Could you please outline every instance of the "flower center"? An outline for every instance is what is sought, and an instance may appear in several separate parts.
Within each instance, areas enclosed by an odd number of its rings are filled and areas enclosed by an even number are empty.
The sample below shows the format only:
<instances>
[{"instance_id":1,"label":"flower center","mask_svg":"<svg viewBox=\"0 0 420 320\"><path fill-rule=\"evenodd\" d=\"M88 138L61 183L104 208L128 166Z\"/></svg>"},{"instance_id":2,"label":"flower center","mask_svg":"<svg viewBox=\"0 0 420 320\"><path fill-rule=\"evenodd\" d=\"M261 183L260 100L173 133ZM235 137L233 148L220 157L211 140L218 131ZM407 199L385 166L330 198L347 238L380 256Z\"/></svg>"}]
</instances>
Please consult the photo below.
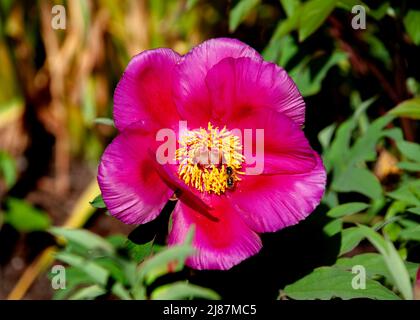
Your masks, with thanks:
<instances>
[{"instance_id":1,"label":"flower center","mask_svg":"<svg viewBox=\"0 0 420 320\"><path fill-rule=\"evenodd\" d=\"M237 181L241 180L238 175L243 174L240 170L245 159L242 153L242 145L240 139L225 127L220 130L209 123L207 129L201 128L194 130L188 130L179 140L180 147L176 150L175 157L179 164L178 173L179 177L187 184L197 189L202 192L213 193L219 195L223 193L228 189L233 189Z\"/></svg>"}]
</instances>

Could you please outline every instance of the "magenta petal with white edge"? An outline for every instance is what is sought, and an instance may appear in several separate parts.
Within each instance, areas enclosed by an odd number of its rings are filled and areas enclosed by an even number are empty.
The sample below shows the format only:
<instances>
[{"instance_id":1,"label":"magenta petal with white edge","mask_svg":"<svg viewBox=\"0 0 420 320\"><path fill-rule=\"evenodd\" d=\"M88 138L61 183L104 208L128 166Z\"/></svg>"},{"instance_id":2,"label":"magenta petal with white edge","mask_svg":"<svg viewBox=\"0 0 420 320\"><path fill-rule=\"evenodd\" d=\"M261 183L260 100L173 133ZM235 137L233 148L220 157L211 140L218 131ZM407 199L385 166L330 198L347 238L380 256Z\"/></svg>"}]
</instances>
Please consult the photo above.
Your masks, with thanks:
<instances>
[{"instance_id":1,"label":"magenta petal with white edge","mask_svg":"<svg viewBox=\"0 0 420 320\"><path fill-rule=\"evenodd\" d=\"M228 195L234 206L240 213L242 217L255 232L274 232L288 226L293 225L304 219L317 207L324 193L326 181L326 173L321 158L314 152L317 160L317 164L314 169L309 172L300 174L262 175L256 176L244 176L236 188L238 189Z\"/></svg>"},{"instance_id":2,"label":"magenta petal with white edge","mask_svg":"<svg viewBox=\"0 0 420 320\"><path fill-rule=\"evenodd\" d=\"M126 129L116 137L106 149L101 159L98 171L98 181L102 194L103 199L108 209L111 214L125 223L130 224L139 224L146 223L154 219L161 211L173 192L161 179L153 168L153 163L147 153L147 148L153 140L153 136L148 135L143 128L130 128Z\"/></svg>"},{"instance_id":3,"label":"magenta petal with white edge","mask_svg":"<svg viewBox=\"0 0 420 320\"><path fill-rule=\"evenodd\" d=\"M144 119L152 120L157 125L168 127L179 119L174 102L172 92L172 86L174 75L174 68L180 57L178 54L170 49L163 48L161 49L148 50L141 53L132 58L116 88L114 95L114 119L116 126L120 131L131 124Z\"/></svg>"},{"instance_id":4,"label":"magenta petal with white edge","mask_svg":"<svg viewBox=\"0 0 420 320\"><path fill-rule=\"evenodd\" d=\"M184 56L177 66L177 73L178 79L174 83L174 93L179 114L193 127L206 126L210 118L211 111L210 106L210 93L206 85L205 80L207 73L212 67L225 58L230 57L234 58L247 57L256 61L262 61L261 55L255 50L249 46L238 40L226 38L217 38L206 41L194 48Z\"/></svg>"},{"instance_id":5,"label":"magenta petal with white edge","mask_svg":"<svg viewBox=\"0 0 420 320\"><path fill-rule=\"evenodd\" d=\"M194 234L193 245L197 250L196 254L187 259L187 265L196 269L209 269L226 270L239 263L245 259L257 253L262 247L261 241L258 235L250 229L226 198L219 198L211 202L215 209L210 212L220 220L213 221L202 215L181 202L178 202L173 213L173 222L168 241L170 245L180 244L184 242L188 230L194 225L195 230Z\"/></svg>"},{"instance_id":6,"label":"magenta petal with white edge","mask_svg":"<svg viewBox=\"0 0 420 320\"><path fill-rule=\"evenodd\" d=\"M285 70L273 63L247 58L227 58L222 60L210 69L205 80L211 99L211 107L212 113L211 117L221 123L230 123L230 119L237 119L248 115L258 109L272 110L284 114L296 122L299 126L303 125L305 117L305 103L300 93L295 84Z\"/></svg>"}]
</instances>

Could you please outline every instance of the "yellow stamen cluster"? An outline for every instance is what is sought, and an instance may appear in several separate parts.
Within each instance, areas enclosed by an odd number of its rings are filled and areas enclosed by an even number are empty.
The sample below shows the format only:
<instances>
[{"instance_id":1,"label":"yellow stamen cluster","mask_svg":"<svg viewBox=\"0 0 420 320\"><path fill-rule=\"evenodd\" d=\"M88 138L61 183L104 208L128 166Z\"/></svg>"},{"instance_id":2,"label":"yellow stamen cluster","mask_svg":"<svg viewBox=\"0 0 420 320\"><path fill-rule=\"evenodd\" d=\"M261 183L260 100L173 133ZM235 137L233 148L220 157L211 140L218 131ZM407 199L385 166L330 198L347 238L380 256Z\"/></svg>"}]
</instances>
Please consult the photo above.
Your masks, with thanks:
<instances>
[{"instance_id":1,"label":"yellow stamen cluster","mask_svg":"<svg viewBox=\"0 0 420 320\"><path fill-rule=\"evenodd\" d=\"M234 184L241 179L237 176L243 172L239 172L244 161L244 157L242 153L242 145L240 139L225 127L220 130L209 123L207 129L201 128L194 130L188 131L181 137L179 142L180 146L176 151L175 157L179 164L178 173L179 177L188 185L192 186L202 192L213 193L219 195L225 192L230 186L228 182L229 177Z\"/></svg>"}]
</instances>

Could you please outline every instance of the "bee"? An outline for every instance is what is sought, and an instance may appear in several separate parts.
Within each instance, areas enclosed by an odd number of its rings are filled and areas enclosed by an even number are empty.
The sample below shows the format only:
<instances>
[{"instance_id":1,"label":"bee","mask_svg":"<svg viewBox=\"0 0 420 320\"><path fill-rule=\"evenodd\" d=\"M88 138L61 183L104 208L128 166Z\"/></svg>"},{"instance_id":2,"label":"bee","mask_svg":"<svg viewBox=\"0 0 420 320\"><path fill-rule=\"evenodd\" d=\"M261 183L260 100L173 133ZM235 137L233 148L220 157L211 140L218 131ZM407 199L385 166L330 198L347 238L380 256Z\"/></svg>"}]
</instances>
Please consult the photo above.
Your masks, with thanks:
<instances>
[{"instance_id":1,"label":"bee","mask_svg":"<svg viewBox=\"0 0 420 320\"><path fill-rule=\"evenodd\" d=\"M227 179L226 184L227 182L227 188L231 189L233 188L235 184L235 180L234 171L232 167L228 166L226 168Z\"/></svg>"},{"instance_id":2,"label":"bee","mask_svg":"<svg viewBox=\"0 0 420 320\"><path fill-rule=\"evenodd\" d=\"M235 183L234 178L231 176L227 178L227 186L230 190L231 189L234 187Z\"/></svg>"},{"instance_id":3,"label":"bee","mask_svg":"<svg viewBox=\"0 0 420 320\"><path fill-rule=\"evenodd\" d=\"M233 170L232 167L228 166L227 168L226 166L226 172L228 176L231 176L233 174Z\"/></svg>"}]
</instances>

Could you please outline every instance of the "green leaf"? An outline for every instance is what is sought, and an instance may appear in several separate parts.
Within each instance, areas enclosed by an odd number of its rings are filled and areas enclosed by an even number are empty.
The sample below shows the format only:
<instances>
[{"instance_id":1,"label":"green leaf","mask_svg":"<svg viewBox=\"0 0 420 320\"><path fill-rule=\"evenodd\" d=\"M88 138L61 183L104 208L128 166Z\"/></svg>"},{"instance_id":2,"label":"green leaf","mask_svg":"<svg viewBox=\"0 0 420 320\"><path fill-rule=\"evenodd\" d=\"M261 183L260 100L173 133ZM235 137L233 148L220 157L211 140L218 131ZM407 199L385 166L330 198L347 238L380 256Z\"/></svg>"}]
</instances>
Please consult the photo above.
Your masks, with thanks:
<instances>
[{"instance_id":1,"label":"green leaf","mask_svg":"<svg viewBox=\"0 0 420 320\"><path fill-rule=\"evenodd\" d=\"M349 154L349 164L356 164L360 162L367 161L371 161L376 160L376 152L375 148L379 141L384 135L383 128L387 125L393 120L393 116L386 115L377 119L368 127L366 132L355 142ZM366 101L370 105L377 99L373 98Z\"/></svg>"},{"instance_id":2,"label":"green leaf","mask_svg":"<svg viewBox=\"0 0 420 320\"><path fill-rule=\"evenodd\" d=\"M369 106L371 106L375 99L375 97L374 97L362 102L357 108L352 117L348 119L339 126L330 147L324 150L324 163L328 173L334 168L335 173L345 170L348 166L350 149L350 145L352 133L356 127L357 123Z\"/></svg>"},{"instance_id":3,"label":"green leaf","mask_svg":"<svg viewBox=\"0 0 420 320\"><path fill-rule=\"evenodd\" d=\"M189 299L198 298L202 299L217 300L221 298L217 293L212 290L195 285L185 282L181 281L170 284L162 286L156 289L152 292L151 297L154 300L172 300Z\"/></svg>"},{"instance_id":4,"label":"green leaf","mask_svg":"<svg viewBox=\"0 0 420 320\"><path fill-rule=\"evenodd\" d=\"M327 236L331 237L338 233L342 231L342 229L343 223L341 219L335 219L328 223L323 227L323 231Z\"/></svg>"},{"instance_id":5,"label":"green leaf","mask_svg":"<svg viewBox=\"0 0 420 320\"><path fill-rule=\"evenodd\" d=\"M364 3L362 1L358 0L339 0L337 4L337 7L340 8L350 11L356 5L364 5Z\"/></svg>"},{"instance_id":6,"label":"green leaf","mask_svg":"<svg viewBox=\"0 0 420 320\"><path fill-rule=\"evenodd\" d=\"M286 35L279 39L272 39L264 50L262 54L265 60L271 61L281 66L285 66L294 55L298 52L298 48L292 36Z\"/></svg>"},{"instance_id":7,"label":"green leaf","mask_svg":"<svg viewBox=\"0 0 420 320\"><path fill-rule=\"evenodd\" d=\"M50 225L51 221L48 215L44 212L32 206L25 201L13 198L9 198L7 201L7 205L8 209L5 215L5 223L9 223L11 225L16 229L20 231L25 232L39 231L47 229Z\"/></svg>"},{"instance_id":8,"label":"green leaf","mask_svg":"<svg viewBox=\"0 0 420 320\"><path fill-rule=\"evenodd\" d=\"M395 284L405 299L410 300L412 299L412 290L410 278L406 267L403 261L399 255L392 242L383 238L382 236L370 228L363 225L359 225L359 227L362 232L382 255Z\"/></svg>"},{"instance_id":9,"label":"green leaf","mask_svg":"<svg viewBox=\"0 0 420 320\"><path fill-rule=\"evenodd\" d=\"M259 3L261 1L259 0L240 0L231 11L230 13L229 22L229 28L230 32L232 32L236 30L236 29Z\"/></svg>"},{"instance_id":10,"label":"green leaf","mask_svg":"<svg viewBox=\"0 0 420 320\"><path fill-rule=\"evenodd\" d=\"M102 208L106 208L106 206L104 202L101 194L97 196L89 203L93 206L91 207L102 209Z\"/></svg>"},{"instance_id":11,"label":"green leaf","mask_svg":"<svg viewBox=\"0 0 420 320\"><path fill-rule=\"evenodd\" d=\"M96 263L92 261L71 253L65 252L58 252L55 256L56 259L64 262L70 265L79 269L87 274L95 283L105 286L107 282L109 276L109 272L104 268Z\"/></svg>"},{"instance_id":12,"label":"green leaf","mask_svg":"<svg viewBox=\"0 0 420 320\"><path fill-rule=\"evenodd\" d=\"M420 17L420 10L409 10L403 20L406 30L414 44L419 45L420 45L420 23L419 25Z\"/></svg>"},{"instance_id":13,"label":"green leaf","mask_svg":"<svg viewBox=\"0 0 420 320\"><path fill-rule=\"evenodd\" d=\"M10 187L15 184L17 177L17 171L14 159L6 153L0 150L0 176L2 176L7 187Z\"/></svg>"},{"instance_id":14,"label":"green leaf","mask_svg":"<svg viewBox=\"0 0 420 320\"><path fill-rule=\"evenodd\" d=\"M102 250L108 253L114 253L114 249L112 245L108 241L101 237L91 232L84 229L71 229L65 228L53 227L48 230L56 236L62 236L67 240L75 243L82 246L88 250Z\"/></svg>"},{"instance_id":15,"label":"green leaf","mask_svg":"<svg viewBox=\"0 0 420 320\"><path fill-rule=\"evenodd\" d=\"M289 34L289 33L297 28L299 24L299 20L300 16L298 10L295 14L285 20L281 21L277 26L270 41L275 41Z\"/></svg>"},{"instance_id":16,"label":"green leaf","mask_svg":"<svg viewBox=\"0 0 420 320\"><path fill-rule=\"evenodd\" d=\"M402 140L403 141L397 141L397 146L400 152L406 157L411 160L416 161L420 161L420 145L416 143L406 141Z\"/></svg>"},{"instance_id":17,"label":"green leaf","mask_svg":"<svg viewBox=\"0 0 420 320\"><path fill-rule=\"evenodd\" d=\"M399 235L402 239L406 240L419 241L420 243L420 225L419 225L415 227L402 230Z\"/></svg>"},{"instance_id":18,"label":"green leaf","mask_svg":"<svg viewBox=\"0 0 420 320\"><path fill-rule=\"evenodd\" d=\"M178 271L183 268L183 264L187 257L193 254L194 250L191 246L187 245L180 245L165 249L149 259L144 262L140 267L139 278L141 283L144 279L147 284L152 283L155 279L169 272L169 268L170 264L173 265L173 271Z\"/></svg>"},{"instance_id":19,"label":"green leaf","mask_svg":"<svg viewBox=\"0 0 420 320\"><path fill-rule=\"evenodd\" d=\"M309 96L316 94L320 91L322 83L328 72L332 67L343 61L347 59L347 54L339 51L335 51L317 72L314 77L312 73L311 65L319 62L319 59L312 59L309 57L307 57L301 61L298 65L289 72L290 75L295 82L301 93L304 97Z\"/></svg>"},{"instance_id":20,"label":"green leaf","mask_svg":"<svg viewBox=\"0 0 420 320\"><path fill-rule=\"evenodd\" d=\"M349 215L360 212L365 209L369 207L369 205L365 203L359 202L355 202L351 203L346 203L332 209L328 211L327 215L333 218L337 218Z\"/></svg>"},{"instance_id":21,"label":"green leaf","mask_svg":"<svg viewBox=\"0 0 420 320\"><path fill-rule=\"evenodd\" d=\"M97 285L94 285L87 287L79 290L74 294L69 297L69 300L91 300L96 298L106 293L106 290L101 287Z\"/></svg>"},{"instance_id":22,"label":"green leaf","mask_svg":"<svg viewBox=\"0 0 420 320\"><path fill-rule=\"evenodd\" d=\"M362 265L366 269L366 273L368 277L383 276L389 279L390 275L384 260L383 256L377 253L364 253L351 257L344 257L337 260L335 266L344 268L347 270L351 270L352 267L356 265Z\"/></svg>"},{"instance_id":23,"label":"green leaf","mask_svg":"<svg viewBox=\"0 0 420 320\"><path fill-rule=\"evenodd\" d=\"M391 192L387 193L388 196L394 199L402 201L409 205L420 206L420 200L416 194L416 190L420 190L420 180L418 180L407 183L404 184L396 190Z\"/></svg>"},{"instance_id":24,"label":"green leaf","mask_svg":"<svg viewBox=\"0 0 420 320\"><path fill-rule=\"evenodd\" d=\"M336 128L336 124L334 123L330 125L321 130L318 135L318 139L323 149L323 150L327 150L330 145L331 140L333 135Z\"/></svg>"},{"instance_id":25,"label":"green leaf","mask_svg":"<svg viewBox=\"0 0 420 320\"><path fill-rule=\"evenodd\" d=\"M200 0L187 0L186 9L189 10L193 8L198 2Z\"/></svg>"},{"instance_id":26,"label":"green leaf","mask_svg":"<svg viewBox=\"0 0 420 320\"><path fill-rule=\"evenodd\" d=\"M55 290L53 298L55 300L62 300L69 296L69 294L73 292L75 288L79 288L81 286L85 286L93 284L92 278L83 271L76 267L69 266L65 269L66 273L65 272L66 278L66 285L65 289ZM51 278L54 277L54 274L50 273L48 275L49 279L53 279Z\"/></svg>"},{"instance_id":27,"label":"green leaf","mask_svg":"<svg viewBox=\"0 0 420 320\"><path fill-rule=\"evenodd\" d=\"M341 246L340 248L339 255L340 256L354 249L364 238L364 236L360 229L356 227L349 227L351 228L347 228L342 231Z\"/></svg>"},{"instance_id":28,"label":"green leaf","mask_svg":"<svg viewBox=\"0 0 420 320\"><path fill-rule=\"evenodd\" d=\"M375 9L371 9L367 11L370 16L377 20L381 20L387 13L390 8L390 3L387 1L379 5L379 7Z\"/></svg>"},{"instance_id":29,"label":"green leaf","mask_svg":"<svg viewBox=\"0 0 420 320\"><path fill-rule=\"evenodd\" d=\"M420 98L411 98L413 99L406 100L397 105L397 106L389 111L390 114L401 117L405 117L413 119L418 120L420 119Z\"/></svg>"},{"instance_id":30,"label":"green leaf","mask_svg":"<svg viewBox=\"0 0 420 320\"><path fill-rule=\"evenodd\" d=\"M323 159L328 173L334 168L341 167L345 166L345 159L349 149L350 145L351 135L356 125L356 123L352 117L340 125L337 130L335 137L331 144L330 148L325 150Z\"/></svg>"},{"instance_id":31,"label":"green leaf","mask_svg":"<svg viewBox=\"0 0 420 320\"><path fill-rule=\"evenodd\" d=\"M408 162L399 162L397 165L397 167L403 170L408 171L415 172L419 172L420 170L420 163Z\"/></svg>"},{"instance_id":32,"label":"green leaf","mask_svg":"<svg viewBox=\"0 0 420 320\"><path fill-rule=\"evenodd\" d=\"M362 194L372 199L377 199L382 197L382 188L380 183L376 176L372 172L367 169L363 168L349 167L334 180L332 186L333 190L340 192L357 192Z\"/></svg>"},{"instance_id":33,"label":"green leaf","mask_svg":"<svg viewBox=\"0 0 420 320\"><path fill-rule=\"evenodd\" d=\"M338 0L311 0L303 4L302 10L298 13L300 14L299 35L299 41L303 41L316 31L322 24L331 13L334 9L334 8Z\"/></svg>"},{"instance_id":34,"label":"green leaf","mask_svg":"<svg viewBox=\"0 0 420 320\"><path fill-rule=\"evenodd\" d=\"M414 207L416 208L411 208L406 211L410 211L408 212L413 213L419 215L420 215L420 207Z\"/></svg>"},{"instance_id":35,"label":"green leaf","mask_svg":"<svg viewBox=\"0 0 420 320\"><path fill-rule=\"evenodd\" d=\"M141 262L152 253L153 244L154 242L153 240L144 244L140 245L137 244L128 239L127 238L126 246L129 252L130 256L135 262L139 263Z\"/></svg>"},{"instance_id":36,"label":"green leaf","mask_svg":"<svg viewBox=\"0 0 420 320\"><path fill-rule=\"evenodd\" d=\"M300 0L280 0L282 6L288 17L292 16L295 14L298 9L300 5Z\"/></svg>"},{"instance_id":37,"label":"green leaf","mask_svg":"<svg viewBox=\"0 0 420 320\"><path fill-rule=\"evenodd\" d=\"M115 127L115 125L113 119L107 118L105 118L101 117L103 118L96 118L94 119L94 123L99 124L105 125L113 127Z\"/></svg>"},{"instance_id":38,"label":"green leaf","mask_svg":"<svg viewBox=\"0 0 420 320\"><path fill-rule=\"evenodd\" d=\"M284 292L293 299L304 300L320 299L327 300L336 297L343 299L364 298L386 300L399 300L399 297L376 281L368 278L366 280L366 287L364 290L358 289L353 289L352 284L355 274L335 267L321 267L316 269L310 274L294 283L285 287Z\"/></svg>"},{"instance_id":39,"label":"green leaf","mask_svg":"<svg viewBox=\"0 0 420 320\"><path fill-rule=\"evenodd\" d=\"M103 256L105 257L98 257L91 261L93 261L97 264L105 269L109 272L110 276L116 280L116 282L120 283L124 285L128 285L128 281L125 275L124 270L124 261L116 258L114 257L109 257Z\"/></svg>"},{"instance_id":40,"label":"green leaf","mask_svg":"<svg viewBox=\"0 0 420 320\"><path fill-rule=\"evenodd\" d=\"M393 279L385 262L384 258L381 254L375 253L364 253L351 257L345 257L338 259L335 265L336 267L343 268L346 270L351 270L353 266L358 265L362 265L366 270L367 276L373 278L379 276L385 277L391 284L395 285ZM414 279L418 268L418 264L410 262L404 262L410 274L410 278Z\"/></svg>"},{"instance_id":41,"label":"green leaf","mask_svg":"<svg viewBox=\"0 0 420 320\"><path fill-rule=\"evenodd\" d=\"M106 241L110 243L114 248L118 248L118 249L126 247L127 237L121 234L113 234L107 237L106 236Z\"/></svg>"},{"instance_id":42,"label":"green leaf","mask_svg":"<svg viewBox=\"0 0 420 320\"><path fill-rule=\"evenodd\" d=\"M132 300L132 298L130 294L121 283L115 283L112 287L111 291L112 291L113 294L123 300Z\"/></svg>"}]
</instances>

